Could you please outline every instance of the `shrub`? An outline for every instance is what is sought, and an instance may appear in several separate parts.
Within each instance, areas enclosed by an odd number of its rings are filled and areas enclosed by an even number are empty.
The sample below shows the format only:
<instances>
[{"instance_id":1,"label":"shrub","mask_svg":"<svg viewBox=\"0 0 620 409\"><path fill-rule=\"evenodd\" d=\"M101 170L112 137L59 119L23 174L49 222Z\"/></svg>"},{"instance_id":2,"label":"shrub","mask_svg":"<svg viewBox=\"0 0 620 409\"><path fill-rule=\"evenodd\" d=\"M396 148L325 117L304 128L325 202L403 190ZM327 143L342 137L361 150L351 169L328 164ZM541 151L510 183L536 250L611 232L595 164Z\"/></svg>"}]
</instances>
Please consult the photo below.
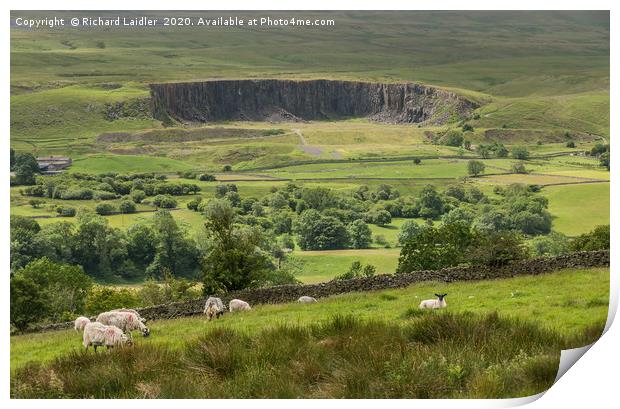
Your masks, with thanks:
<instances>
[{"instance_id":1,"label":"shrub","mask_svg":"<svg viewBox=\"0 0 620 409\"><path fill-rule=\"evenodd\" d=\"M139 306L140 300L137 294L134 290L126 289L116 289L105 286L96 286L91 289L86 300L86 307L85 309L87 314L95 315L105 311L120 308L133 308Z\"/></svg>"},{"instance_id":2,"label":"shrub","mask_svg":"<svg viewBox=\"0 0 620 409\"><path fill-rule=\"evenodd\" d=\"M570 141L566 143L566 147L569 148L575 148L576 146L575 142L574 141Z\"/></svg>"},{"instance_id":3,"label":"shrub","mask_svg":"<svg viewBox=\"0 0 620 409\"><path fill-rule=\"evenodd\" d=\"M569 242L568 237L560 233L552 231L550 234L537 236L530 241L531 252L536 256L557 256L569 252Z\"/></svg>"},{"instance_id":4,"label":"shrub","mask_svg":"<svg viewBox=\"0 0 620 409\"><path fill-rule=\"evenodd\" d=\"M198 178L201 181L215 181L216 179L214 175L208 174L200 174Z\"/></svg>"},{"instance_id":5,"label":"shrub","mask_svg":"<svg viewBox=\"0 0 620 409\"><path fill-rule=\"evenodd\" d=\"M115 212L116 210L115 206L111 204L107 203L101 203L96 206L95 210L97 214L102 215L109 215Z\"/></svg>"},{"instance_id":6,"label":"shrub","mask_svg":"<svg viewBox=\"0 0 620 409\"><path fill-rule=\"evenodd\" d=\"M116 193L112 192L102 191L95 191L93 194L93 199L98 200L113 200L119 197Z\"/></svg>"},{"instance_id":7,"label":"shrub","mask_svg":"<svg viewBox=\"0 0 620 409\"><path fill-rule=\"evenodd\" d=\"M601 226L597 226L593 231L581 235L572 240L569 246L571 251L583 251L606 250L610 249L610 225L603 225Z\"/></svg>"},{"instance_id":8,"label":"shrub","mask_svg":"<svg viewBox=\"0 0 620 409\"><path fill-rule=\"evenodd\" d=\"M199 197L193 199L189 201L186 205L189 210L198 211L198 208L202 201L202 197L199 196Z\"/></svg>"},{"instance_id":9,"label":"shrub","mask_svg":"<svg viewBox=\"0 0 620 409\"><path fill-rule=\"evenodd\" d=\"M156 206L162 208L174 208L177 206L177 202L175 199L168 195L158 195L154 197L153 196L152 203Z\"/></svg>"},{"instance_id":10,"label":"shrub","mask_svg":"<svg viewBox=\"0 0 620 409\"><path fill-rule=\"evenodd\" d=\"M483 162L476 160L469 160L468 163L468 174L475 177L484 172L485 168L485 166Z\"/></svg>"},{"instance_id":11,"label":"shrub","mask_svg":"<svg viewBox=\"0 0 620 409\"><path fill-rule=\"evenodd\" d=\"M232 170L232 166L230 165L224 165L222 169L225 172L231 172Z\"/></svg>"},{"instance_id":12,"label":"shrub","mask_svg":"<svg viewBox=\"0 0 620 409\"><path fill-rule=\"evenodd\" d=\"M57 214L62 217L74 217L76 214L76 209L72 207L62 206L57 206L56 209Z\"/></svg>"},{"instance_id":13,"label":"shrub","mask_svg":"<svg viewBox=\"0 0 620 409\"><path fill-rule=\"evenodd\" d=\"M414 164L417 165L421 164L421 159L419 158L414 158L413 161Z\"/></svg>"},{"instance_id":14,"label":"shrub","mask_svg":"<svg viewBox=\"0 0 620 409\"><path fill-rule=\"evenodd\" d=\"M40 208L44 203L45 205L45 201L41 199L30 199L28 202L30 206L31 206L36 209Z\"/></svg>"},{"instance_id":15,"label":"shrub","mask_svg":"<svg viewBox=\"0 0 620 409\"><path fill-rule=\"evenodd\" d=\"M440 144L448 146L457 147L461 146L463 142L463 133L457 130L449 130L445 135L441 137L440 142Z\"/></svg>"},{"instance_id":16,"label":"shrub","mask_svg":"<svg viewBox=\"0 0 620 409\"><path fill-rule=\"evenodd\" d=\"M146 198L146 194L143 190L137 189L133 189L130 194L130 195L132 199L135 203L140 203Z\"/></svg>"},{"instance_id":17,"label":"shrub","mask_svg":"<svg viewBox=\"0 0 620 409\"><path fill-rule=\"evenodd\" d=\"M119 211L122 213L135 213L136 211L136 206L134 202L129 200L123 200L119 205Z\"/></svg>"},{"instance_id":18,"label":"shrub","mask_svg":"<svg viewBox=\"0 0 620 409\"><path fill-rule=\"evenodd\" d=\"M512 158L522 160L528 160L530 155L529 152L525 147L521 146L516 146L512 148L511 154Z\"/></svg>"},{"instance_id":19,"label":"shrub","mask_svg":"<svg viewBox=\"0 0 620 409\"><path fill-rule=\"evenodd\" d=\"M357 278L361 277L365 277L374 276L376 272L376 267L372 265L367 265L363 266L361 262L356 261L351 264L348 271L339 276L335 277L334 280L344 280Z\"/></svg>"},{"instance_id":20,"label":"shrub","mask_svg":"<svg viewBox=\"0 0 620 409\"><path fill-rule=\"evenodd\" d=\"M10 323L20 331L24 331L30 324L38 321L43 318L46 312L46 305L42 291L32 279L19 275L15 275L10 278Z\"/></svg>"},{"instance_id":21,"label":"shrub","mask_svg":"<svg viewBox=\"0 0 620 409\"><path fill-rule=\"evenodd\" d=\"M465 123L462 127L462 131L465 132L472 132L474 131L474 127L472 125Z\"/></svg>"},{"instance_id":22,"label":"shrub","mask_svg":"<svg viewBox=\"0 0 620 409\"><path fill-rule=\"evenodd\" d=\"M513 164L511 169L513 173L522 174L527 174L528 172L526 168L525 169L525 164L522 162L518 162L520 163Z\"/></svg>"}]
</instances>

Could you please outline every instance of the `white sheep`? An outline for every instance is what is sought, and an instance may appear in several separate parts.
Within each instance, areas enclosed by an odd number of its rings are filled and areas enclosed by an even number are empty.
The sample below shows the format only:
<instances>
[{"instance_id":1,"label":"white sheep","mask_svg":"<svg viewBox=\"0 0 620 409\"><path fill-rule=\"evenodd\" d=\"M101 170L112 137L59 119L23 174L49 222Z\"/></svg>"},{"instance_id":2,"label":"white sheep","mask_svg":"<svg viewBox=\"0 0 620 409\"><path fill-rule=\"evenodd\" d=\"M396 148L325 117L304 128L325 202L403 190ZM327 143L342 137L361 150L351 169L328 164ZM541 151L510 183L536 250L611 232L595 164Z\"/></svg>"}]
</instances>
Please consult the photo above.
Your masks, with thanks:
<instances>
[{"instance_id":1,"label":"white sheep","mask_svg":"<svg viewBox=\"0 0 620 409\"><path fill-rule=\"evenodd\" d=\"M89 323L91 322L89 318L83 316L79 316L81 317L76 318L74 326L74 328L76 332L81 331L83 331L85 326Z\"/></svg>"},{"instance_id":2,"label":"white sheep","mask_svg":"<svg viewBox=\"0 0 620 409\"><path fill-rule=\"evenodd\" d=\"M96 353L98 346L106 346L107 349L118 345L131 344L131 341L128 336L124 334L120 328L114 326L110 326L97 322L89 322L84 326L83 342L84 347L88 350L88 346L93 346Z\"/></svg>"},{"instance_id":3,"label":"white sheep","mask_svg":"<svg viewBox=\"0 0 620 409\"><path fill-rule=\"evenodd\" d=\"M108 311L98 315L96 321L106 325L112 325L117 327L130 336L131 331L139 330L145 338L150 335L150 331L139 318L139 316L131 312Z\"/></svg>"},{"instance_id":4,"label":"white sheep","mask_svg":"<svg viewBox=\"0 0 620 409\"><path fill-rule=\"evenodd\" d=\"M206 300L204 311L203 313L207 315L209 322L214 316L219 319L220 316L224 314L225 310L225 307L221 299L216 297L210 297Z\"/></svg>"},{"instance_id":5,"label":"white sheep","mask_svg":"<svg viewBox=\"0 0 620 409\"><path fill-rule=\"evenodd\" d=\"M251 310L251 309L250 305L246 302L238 299L234 299L230 301L229 306L229 310L230 312L239 311Z\"/></svg>"},{"instance_id":6,"label":"white sheep","mask_svg":"<svg viewBox=\"0 0 620 409\"><path fill-rule=\"evenodd\" d=\"M307 296L303 296L298 299L299 304L300 303L317 303L317 300L313 297Z\"/></svg>"},{"instance_id":7,"label":"white sheep","mask_svg":"<svg viewBox=\"0 0 620 409\"><path fill-rule=\"evenodd\" d=\"M135 309L122 308L118 309L110 310L113 312L130 312L135 314L139 318L142 323L146 324L147 320L147 319L144 318L140 316L140 315Z\"/></svg>"},{"instance_id":8,"label":"white sheep","mask_svg":"<svg viewBox=\"0 0 620 409\"><path fill-rule=\"evenodd\" d=\"M448 305L447 304L444 298L447 296L447 293L443 294L433 294L438 297L438 299L424 300L420 303L419 308L422 309L437 309L444 308Z\"/></svg>"}]
</instances>

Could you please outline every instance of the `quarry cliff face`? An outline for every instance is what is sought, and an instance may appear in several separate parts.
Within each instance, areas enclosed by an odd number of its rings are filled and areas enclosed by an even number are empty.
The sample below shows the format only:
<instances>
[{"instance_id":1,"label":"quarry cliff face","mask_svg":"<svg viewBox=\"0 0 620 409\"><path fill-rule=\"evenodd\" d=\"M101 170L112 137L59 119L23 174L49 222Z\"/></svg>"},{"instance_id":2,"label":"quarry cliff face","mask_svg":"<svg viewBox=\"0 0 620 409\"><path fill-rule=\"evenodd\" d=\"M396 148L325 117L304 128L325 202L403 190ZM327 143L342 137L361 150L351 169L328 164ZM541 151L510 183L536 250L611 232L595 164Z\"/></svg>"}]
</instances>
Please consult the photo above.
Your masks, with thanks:
<instances>
[{"instance_id":1,"label":"quarry cliff face","mask_svg":"<svg viewBox=\"0 0 620 409\"><path fill-rule=\"evenodd\" d=\"M215 80L200 82L151 84L151 107L154 118L166 121L171 118L183 122L210 122L228 120L276 121L331 120L359 117L363 117L386 123L416 123L439 124L468 117L476 106L473 102L452 92L412 83L380 83L322 80L295 81L291 80Z\"/></svg>"}]
</instances>

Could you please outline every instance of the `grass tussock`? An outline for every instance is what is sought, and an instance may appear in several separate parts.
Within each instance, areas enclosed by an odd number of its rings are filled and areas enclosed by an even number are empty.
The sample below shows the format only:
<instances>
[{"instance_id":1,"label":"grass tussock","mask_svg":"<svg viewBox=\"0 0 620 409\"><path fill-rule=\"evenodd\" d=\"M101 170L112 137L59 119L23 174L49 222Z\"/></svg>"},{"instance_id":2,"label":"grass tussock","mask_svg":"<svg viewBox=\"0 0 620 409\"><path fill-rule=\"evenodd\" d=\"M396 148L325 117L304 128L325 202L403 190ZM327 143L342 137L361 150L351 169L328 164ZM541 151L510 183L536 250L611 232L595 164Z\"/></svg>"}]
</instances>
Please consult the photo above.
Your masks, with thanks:
<instances>
[{"instance_id":1,"label":"grass tussock","mask_svg":"<svg viewBox=\"0 0 620 409\"><path fill-rule=\"evenodd\" d=\"M311 325L275 325L254 334L227 328L214 328L198 338L187 341L183 348L174 350L164 346L144 345L117 349L101 353L73 352L44 365L30 364L15 372L11 381L11 395L15 398L297 398L496 398L524 396L540 392L550 387L556 375L561 349L591 342L600 335L602 328L593 326L583 333L570 339L531 323L512 318L501 318L496 313L486 314L436 312L418 316L402 325L376 320L362 320L349 315L338 315Z\"/></svg>"}]
</instances>

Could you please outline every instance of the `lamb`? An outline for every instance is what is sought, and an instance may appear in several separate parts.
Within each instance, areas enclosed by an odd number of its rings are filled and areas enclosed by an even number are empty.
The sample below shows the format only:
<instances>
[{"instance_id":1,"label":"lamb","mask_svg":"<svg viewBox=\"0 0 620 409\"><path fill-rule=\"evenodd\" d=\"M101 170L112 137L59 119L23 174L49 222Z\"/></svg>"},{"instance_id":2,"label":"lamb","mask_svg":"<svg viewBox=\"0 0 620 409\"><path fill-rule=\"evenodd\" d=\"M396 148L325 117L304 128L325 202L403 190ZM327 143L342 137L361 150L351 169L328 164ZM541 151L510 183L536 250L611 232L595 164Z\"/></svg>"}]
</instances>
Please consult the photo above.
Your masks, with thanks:
<instances>
[{"instance_id":1,"label":"lamb","mask_svg":"<svg viewBox=\"0 0 620 409\"><path fill-rule=\"evenodd\" d=\"M433 294L438 297L438 299L424 300L420 303L419 308L422 309L437 309L444 308L448 305L447 304L444 298L447 296L447 293L443 294Z\"/></svg>"},{"instance_id":2,"label":"lamb","mask_svg":"<svg viewBox=\"0 0 620 409\"><path fill-rule=\"evenodd\" d=\"M209 297L206 302L204 312L207 315L209 322L214 316L219 319L220 316L224 314L225 310L225 307L221 299L216 297Z\"/></svg>"},{"instance_id":3,"label":"lamb","mask_svg":"<svg viewBox=\"0 0 620 409\"><path fill-rule=\"evenodd\" d=\"M122 330L117 327L105 325L98 322L89 322L84 326L83 341L84 346L88 351L88 347L92 345L96 353L98 346L106 346L107 349L118 345L131 344L131 341L128 336L124 334Z\"/></svg>"},{"instance_id":4,"label":"lamb","mask_svg":"<svg viewBox=\"0 0 620 409\"><path fill-rule=\"evenodd\" d=\"M81 331L83 331L85 326L89 323L91 322L89 318L81 316L75 320L74 328L76 332Z\"/></svg>"},{"instance_id":5,"label":"lamb","mask_svg":"<svg viewBox=\"0 0 620 409\"><path fill-rule=\"evenodd\" d=\"M239 311L251 310L251 309L250 305L246 302L238 299L234 299L230 301L229 306L229 310L230 312Z\"/></svg>"},{"instance_id":6,"label":"lamb","mask_svg":"<svg viewBox=\"0 0 620 409\"><path fill-rule=\"evenodd\" d=\"M140 316L140 314L134 309L120 308L122 309L115 309L110 311L117 312L130 312L135 314L139 319L142 323L146 324L147 321L148 320Z\"/></svg>"},{"instance_id":7,"label":"lamb","mask_svg":"<svg viewBox=\"0 0 620 409\"><path fill-rule=\"evenodd\" d=\"M99 314L96 321L106 325L112 325L118 327L125 333L129 335L134 330L139 330L145 338L150 335L150 331L139 318L139 316L131 312L110 311Z\"/></svg>"},{"instance_id":8,"label":"lamb","mask_svg":"<svg viewBox=\"0 0 620 409\"><path fill-rule=\"evenodd\" d=\"M303 296L298 299L299 304L300 303L317 303L317 300L313 297L307 296Z\"/></svg>"}]
</instances>

